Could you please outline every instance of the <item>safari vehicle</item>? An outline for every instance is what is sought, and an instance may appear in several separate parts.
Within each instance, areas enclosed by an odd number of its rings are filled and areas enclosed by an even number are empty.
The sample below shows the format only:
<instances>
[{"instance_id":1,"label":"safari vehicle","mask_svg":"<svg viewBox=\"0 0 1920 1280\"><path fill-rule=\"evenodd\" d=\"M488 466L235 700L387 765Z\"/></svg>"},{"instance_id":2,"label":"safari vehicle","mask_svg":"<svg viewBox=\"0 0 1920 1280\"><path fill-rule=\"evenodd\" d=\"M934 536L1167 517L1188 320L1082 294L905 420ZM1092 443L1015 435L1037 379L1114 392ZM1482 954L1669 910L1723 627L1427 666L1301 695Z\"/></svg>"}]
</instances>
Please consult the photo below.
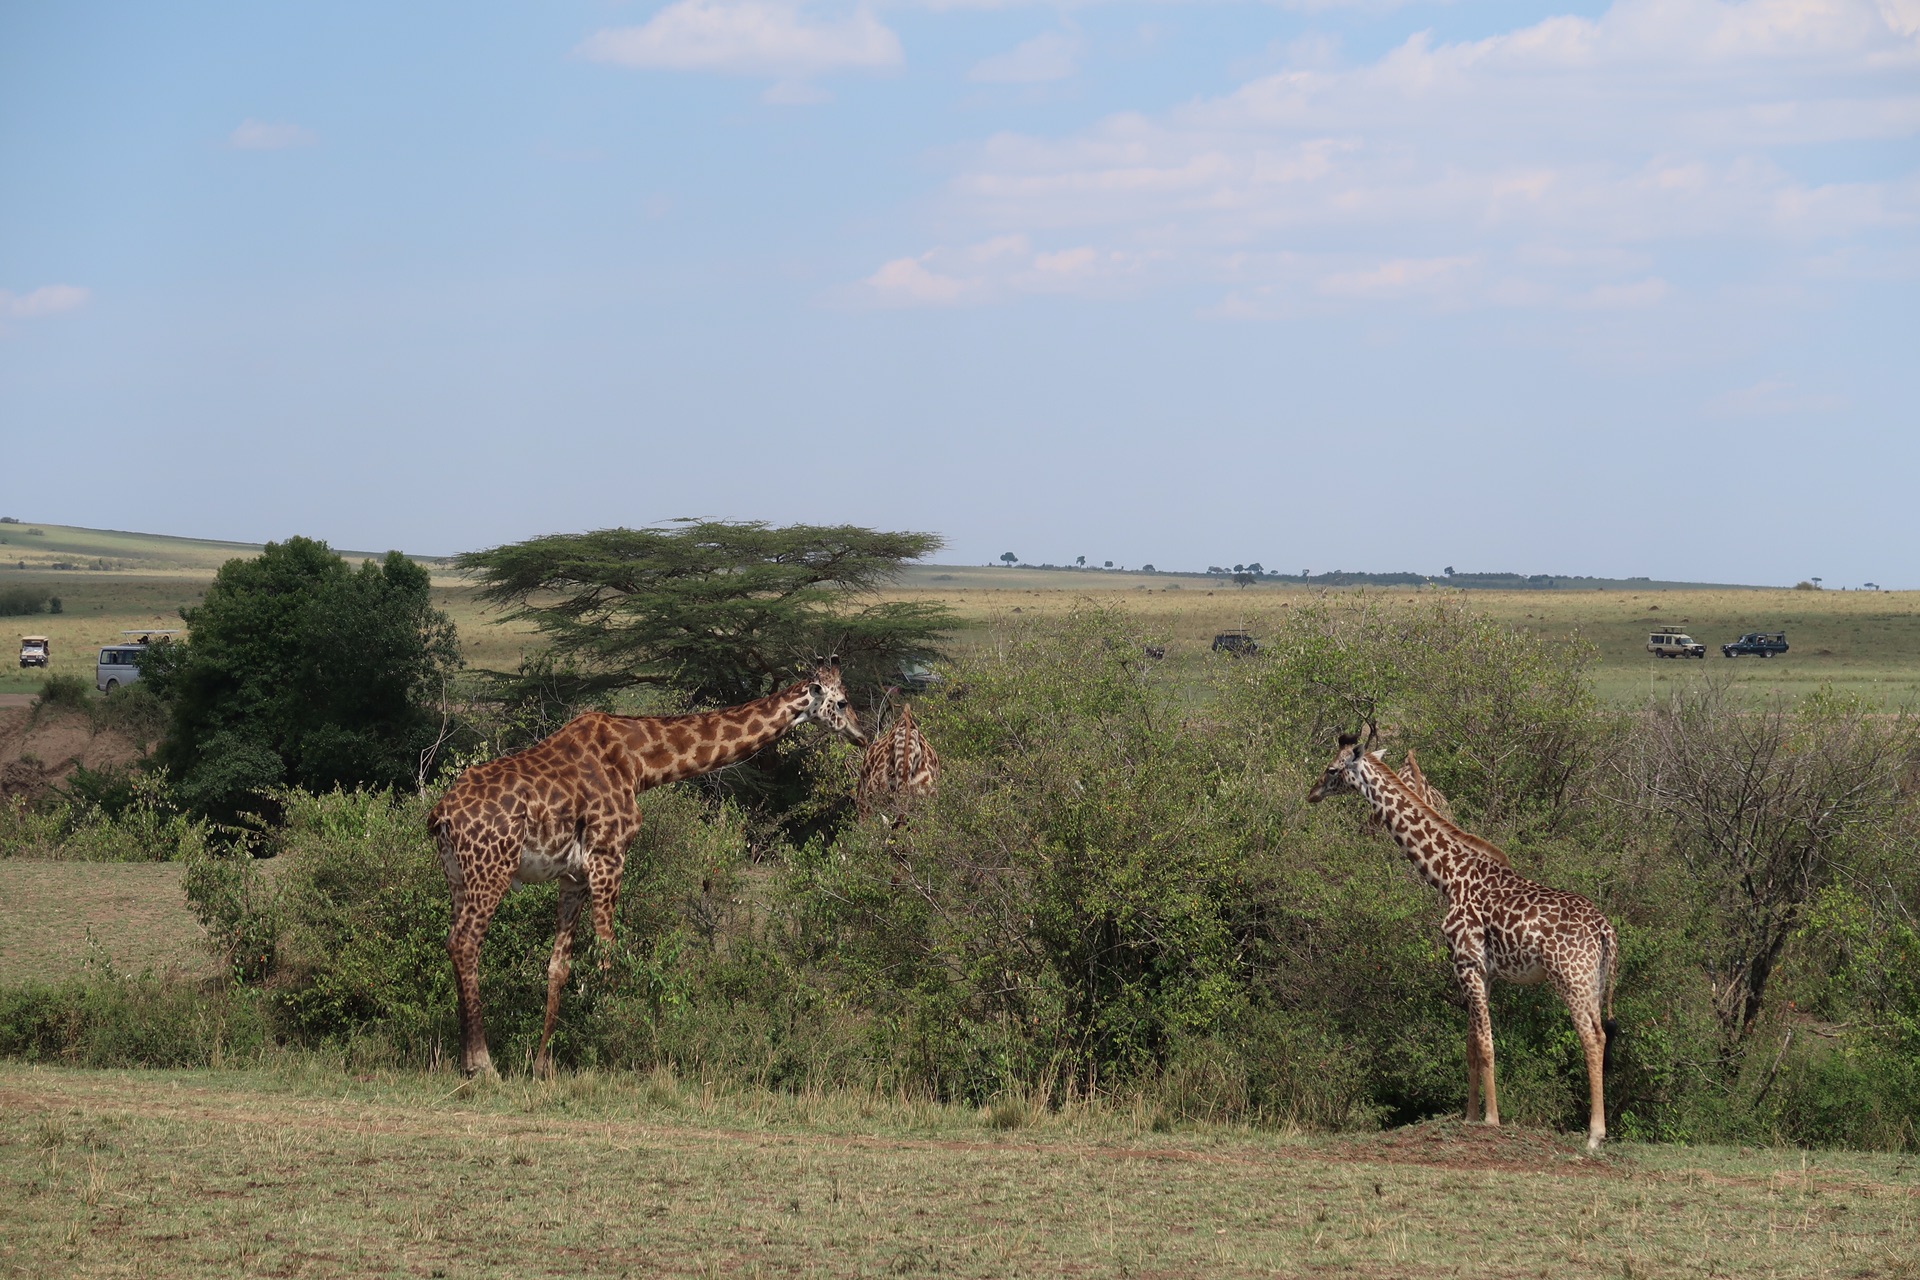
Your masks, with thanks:
<instances>
[{"instance_id":1,"label":"safari vehicle","mask_svg":"<svg viewBox=\"0 0 1920 1280\"><path fill-rule=\"evenodd\" d=\"M1217 634L1214 638L1211 647L1213 651L1225 651L1235 656L1251 656L1258 653L1260 647L1256 640L1245 629L1237 629Z\"/></svg>"},{"instance_id":2,"label":"safari vehicle","mask_svg":"<svg viewBox=\"0 0 1920 1280\"><path fill-rule=\"evenodd\" d=\"M140 636L138 640L102 647L99 651L96 669L96 688L110 695L116 688L136 682L140 679L139 658L159 637L161 641L177 632L171 631L127 632L123 634Z\"/></svg>"},{"instance_id":3,"label":"safari vehicle","mask_svg":"<svg viewBox=\"0 0 1920 1280\"><path fill-rule=\"evenodd\" d=\"M1693 640L1691 636L1677 631L1658 631L1650 634L1646 649L1657 657L1670 658L1705 658L1707 646Z\"/></svg>"},{"instance_id":4,"label":"safari vehicle","mask_svg":"<svg viewBox=\"0 0 1920 1280\"><path fill-rule=\"evenodd\" d=\"M904 691L915 693L924 693L942 683L943 677L924 662L906 662L901 665L896 674L894 683Z\"/></svg>"},{"instance_id":5,"label":"safari vehicle","mask_svg":"<svg viewBox=\"0 0 1920 1280\"><path fill-rule=\"evenodd\" d=\"M1721 650L1724 657L1753 656L1768 658L1788 651L1789 647L1784 633L1755 633L1744 634L1738 641L1722 645Z\"/></svg>"},{"instance_id":6,"label":"safari vehicle","mask_svg":"<svg viewBox=\"0 0 1920 1280\"><path fill-rule=\"evenodd\" d=\"M22 636L19 657L19 666L24 669L30 667L48 667L50 660L51 645L49 637L39 636Z\"/></svg>"}]
</instances>

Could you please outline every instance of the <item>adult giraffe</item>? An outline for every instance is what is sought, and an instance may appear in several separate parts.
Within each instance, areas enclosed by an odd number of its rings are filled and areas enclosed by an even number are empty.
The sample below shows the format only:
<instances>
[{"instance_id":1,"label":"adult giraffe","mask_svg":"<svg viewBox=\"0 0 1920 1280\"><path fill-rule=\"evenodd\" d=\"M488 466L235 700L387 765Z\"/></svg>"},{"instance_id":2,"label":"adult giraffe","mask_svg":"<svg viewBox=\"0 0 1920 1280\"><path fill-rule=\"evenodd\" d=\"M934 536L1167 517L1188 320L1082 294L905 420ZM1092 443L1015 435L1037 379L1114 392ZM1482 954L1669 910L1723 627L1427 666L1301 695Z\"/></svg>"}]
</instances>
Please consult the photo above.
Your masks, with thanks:
<instances>
[{"instance_id":1,"label":"adult giraffe","mask_svg":"<svg viewBox=\"0 0 1920 1280\"><path fill-rule=\"evenodd\" d=\"M534 747L467 769L428 815L452 895L453 917L448 944L457 982L464 1072L496 1076L486 1044L479 991L479 960L483 938L501 900L513 884L560 881L558 927L549 968L545 1022L533 1069L542 1076L552 1071L548 1052L580 914L591 899L595 932L603 942L612 942L614 913L626 852L641 826L638 791L709 773L746 759L799 724L815 720L862 744L865 737L845 692L837 657L820 660L809 677L757 701L711 712L661 717L625 717L593 711L579 716Z\"/></svg>"},{"instance_id":2,"label":"adult giraffe","mask_svg":"<svg viewBox=\"0 0 1920 1280\"><path fill-rule=\"evenodd\" d=\"M1495 977L1523 985L1549 981L1566 1004L1584 1048L1590 1088L1589 1149L1598 1149L1606 1135L1603 1082L1609 1041L1615 1030L1610 1014L1618 959L1618 938L1606 917L1586 897L1537 884L1487 854L1492 844L1466 834L1419 798L1376 754L1368 754L1355 735L1341 735L1337 753L1307 797L1316 803L1328 795L1359 792L1425 881L1440 891L1448 907L1442 927L1470 1011L1468 1121L1473 1121L1484 1084L1484 1120L1499 1125L1488 986Z\"/></svg>"}]
</instances>

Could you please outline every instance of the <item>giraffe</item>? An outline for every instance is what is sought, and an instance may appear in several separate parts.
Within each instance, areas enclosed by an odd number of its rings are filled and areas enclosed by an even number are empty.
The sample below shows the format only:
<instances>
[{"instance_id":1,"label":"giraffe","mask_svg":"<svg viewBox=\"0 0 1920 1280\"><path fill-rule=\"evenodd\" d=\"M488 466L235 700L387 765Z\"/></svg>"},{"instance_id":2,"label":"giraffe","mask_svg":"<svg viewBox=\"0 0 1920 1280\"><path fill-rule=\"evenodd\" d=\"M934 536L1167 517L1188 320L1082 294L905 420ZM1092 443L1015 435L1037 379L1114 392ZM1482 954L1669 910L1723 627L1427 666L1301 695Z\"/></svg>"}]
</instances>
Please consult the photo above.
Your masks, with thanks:
<instances>
[{"instance_id":1,"label":"giraffe","mask_svg":"<svg viewBox=\"0 0 1920 1280\"><path fill-rule=\"evenodd\" d=\"M1456 822L1450 806L1443 794L1426 778L1418 763L1415 750L1409 746L1404 762L1396 774L1414 796L1450 823ZM1503 851L1480 837L1461 831L1461 838L1480 854L1504 866L1512 865ZM1366 822L1369 834L1386 830L1386 824L1378 813L1370 812Z\"/></svg>"},{"instance_id":2,"label":"giraffe","mask_svg":"<svg viewBox=\"0 0 1920 1280\"><path fill-rule=\"evenodd\" d=\"M711 712L650 718L586 712L531 748L467 769L436 805L428 817L452 895L453 919L447 945L455 971L461 1024L463 1072L497 1078L487 1047L480 1002L479 957L486 930L503 897L513 884L560 881L558 925L550 963L545 1023L535 1061L536 1074L551 1075L548 1047L570 966L576 924L590 900L595 934L610 943L624 857L642 822L636 792L709 773L744 760L801 723L819 721L861 745L866 739L849 703L836 657L819 660L808 678L754 702Z\"/></svg>"},{"instance_id":3,"label":"giraffe","mask_svg":"<svg viewBox=\"0 0 1920 1280\"><path fill-rule=\"evenodd\" d=\"M863 821L890 796L894 801L894 826L905 826L905 810L913 800L932 795L938 785L941 767L938 755L913 718L911 704L906 704L886 733L877 735L866 748L860 770L857 789L858 815ZM888 689L889 699L896 690Z\"/></svg>"},{"instance_id":4,"label":"giraffe","mask_svg":"<svg viewBox=\"0 0 1920 1280\"><path fill-rule=\"evenodd\" d=\"M1616 1033L1611 1013L1618 958L1618 939L1608 920L1586 897L1537 884L1485 854L1491 844L1469 836L1421 800L1376 754L1368 754L1355 735L1341 735L1335 756L1308 795L1309 802L1356 791L1367 801L1424 880L1440 891L1448 908L1442 926L1469 1012L1467 1120L1473 1121L1484 1085L1484 1120L1491 1126L1499 1123L1488 990L1495 977L1523 985L1549 981L1569 1010L1584 1048L1590 1089L1589 1150L1599 1148L1606 1135L1603 1084L1609 1039Z\"/></svg>"}]
</instances>

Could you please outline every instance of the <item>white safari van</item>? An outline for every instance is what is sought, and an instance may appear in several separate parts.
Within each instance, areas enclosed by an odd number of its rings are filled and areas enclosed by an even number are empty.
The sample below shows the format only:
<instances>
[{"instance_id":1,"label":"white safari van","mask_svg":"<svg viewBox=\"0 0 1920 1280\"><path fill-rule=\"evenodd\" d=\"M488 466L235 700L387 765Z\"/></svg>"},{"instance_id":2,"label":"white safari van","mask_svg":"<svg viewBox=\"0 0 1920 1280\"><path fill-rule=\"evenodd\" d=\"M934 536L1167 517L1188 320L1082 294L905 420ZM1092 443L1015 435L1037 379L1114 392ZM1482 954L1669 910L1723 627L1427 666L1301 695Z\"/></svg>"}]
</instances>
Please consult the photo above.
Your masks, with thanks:
<instances>
[{"instance_id":1,"label":"white safari van","mask_svg":"<svg viewBox=\"0 0 1920 1280\"><path fill-rule=\"evenodd\" d=\"M138 681L140 674L137 663L140 655L148 648L145 643L106 646L99 650L96 671L96 688L109 694L119 687Z\"/></svg>"},{"instance_id":2,"label":"white safari van","mask_svg":"<svg viewBox=\"0 0 1920 1280\"><path fill-rule=\"evenodd\" d=\"M153 631L140 633L130 632L124 634L139 636L138 640L102 647L99 651L96 669L96 689L110 694L117 688L140 680L139 657L149 648L155 637L164 637L177 634L173 631Z\"/></svg>"}]
</instances>

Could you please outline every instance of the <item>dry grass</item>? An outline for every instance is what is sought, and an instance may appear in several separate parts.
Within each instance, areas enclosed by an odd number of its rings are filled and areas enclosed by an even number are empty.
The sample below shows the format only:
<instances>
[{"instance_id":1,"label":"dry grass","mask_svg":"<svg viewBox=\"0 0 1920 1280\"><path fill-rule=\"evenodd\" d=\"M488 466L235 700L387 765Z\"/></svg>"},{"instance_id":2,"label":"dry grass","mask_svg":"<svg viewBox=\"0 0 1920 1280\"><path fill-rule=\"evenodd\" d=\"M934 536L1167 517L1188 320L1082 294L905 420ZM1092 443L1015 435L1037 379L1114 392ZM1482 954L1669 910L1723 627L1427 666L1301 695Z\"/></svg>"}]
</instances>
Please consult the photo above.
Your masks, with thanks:
<instances>
[{"instance_id":1,"label":"dry grass","mask_svg":"<svg viewBox=\"0 0 1920 1280\"><path fill-rule=\"evenodd\" d=\"M1473 607L1512 624L1550 635L1576 635L1599 648L1596 688L1610 702L1627 705L1709 675L1728 675L1755 693L1776 690L1797 696L1828 683L1888 708L1920 699L1920 592L1867 593L1830 591L1650 590L1474 592L1466 596ZM946 601L964 622L954 641L959 649L981 641L987 621L1021 615L1058 613L1084 598L1123 603L1169 646L1173 673L1184 676L1208 659L1211 636L1233 626L1269 633L1282 613L1321 596L1350 597L1361 589L1306 590L1282 584L1240 588L1197 578L1158 575L929 566L912 569L890 598ZM31 582L63 597L66 613L9 620L20 631L51 635L55 647L53 671L92 680L94 652L126 630L180 626L178 608L198 601L211 577L215 555L238 554L221 545L203 568L54 574L0 570L0 581ZM533 641L525 624L503 625L463 579L436 573L435 602L455 619L470 666L510 670ZM1642 648L1650 627L1679 626L1716 650L1705 662L1657 661ZM1793 651L1776 660L1723 660L1716 647L1748 630L1787 630ZM44 673L0 665L0 692L36 690ZM1375 599L1418 601L1421 590L1366 589Z\"/></svg>"},{"instance_id":2,"label":"dry grass","mask_svg":"<svg viewBox=\"0 0 1920 1280\"><path fill-rule=\"evenodd\" d=\"M1920 1273L1914 1167L1894 1157L1622 1146L1593 1161L1559 1135L1432 1124L1384 1135L1312 1138L1228 1131L1155 1134L1139 1116L1057 1112L1002 1134L987 1113L864 1096L721 1096L693 1081L582 1076L467 1094L446 1077L348 1077L313 1066L248 1074L75 1072L0 1065L0 1271L31 1276L641 1275L1268 1276L1911 1276Z\"/></svg>"}]
</instances>

